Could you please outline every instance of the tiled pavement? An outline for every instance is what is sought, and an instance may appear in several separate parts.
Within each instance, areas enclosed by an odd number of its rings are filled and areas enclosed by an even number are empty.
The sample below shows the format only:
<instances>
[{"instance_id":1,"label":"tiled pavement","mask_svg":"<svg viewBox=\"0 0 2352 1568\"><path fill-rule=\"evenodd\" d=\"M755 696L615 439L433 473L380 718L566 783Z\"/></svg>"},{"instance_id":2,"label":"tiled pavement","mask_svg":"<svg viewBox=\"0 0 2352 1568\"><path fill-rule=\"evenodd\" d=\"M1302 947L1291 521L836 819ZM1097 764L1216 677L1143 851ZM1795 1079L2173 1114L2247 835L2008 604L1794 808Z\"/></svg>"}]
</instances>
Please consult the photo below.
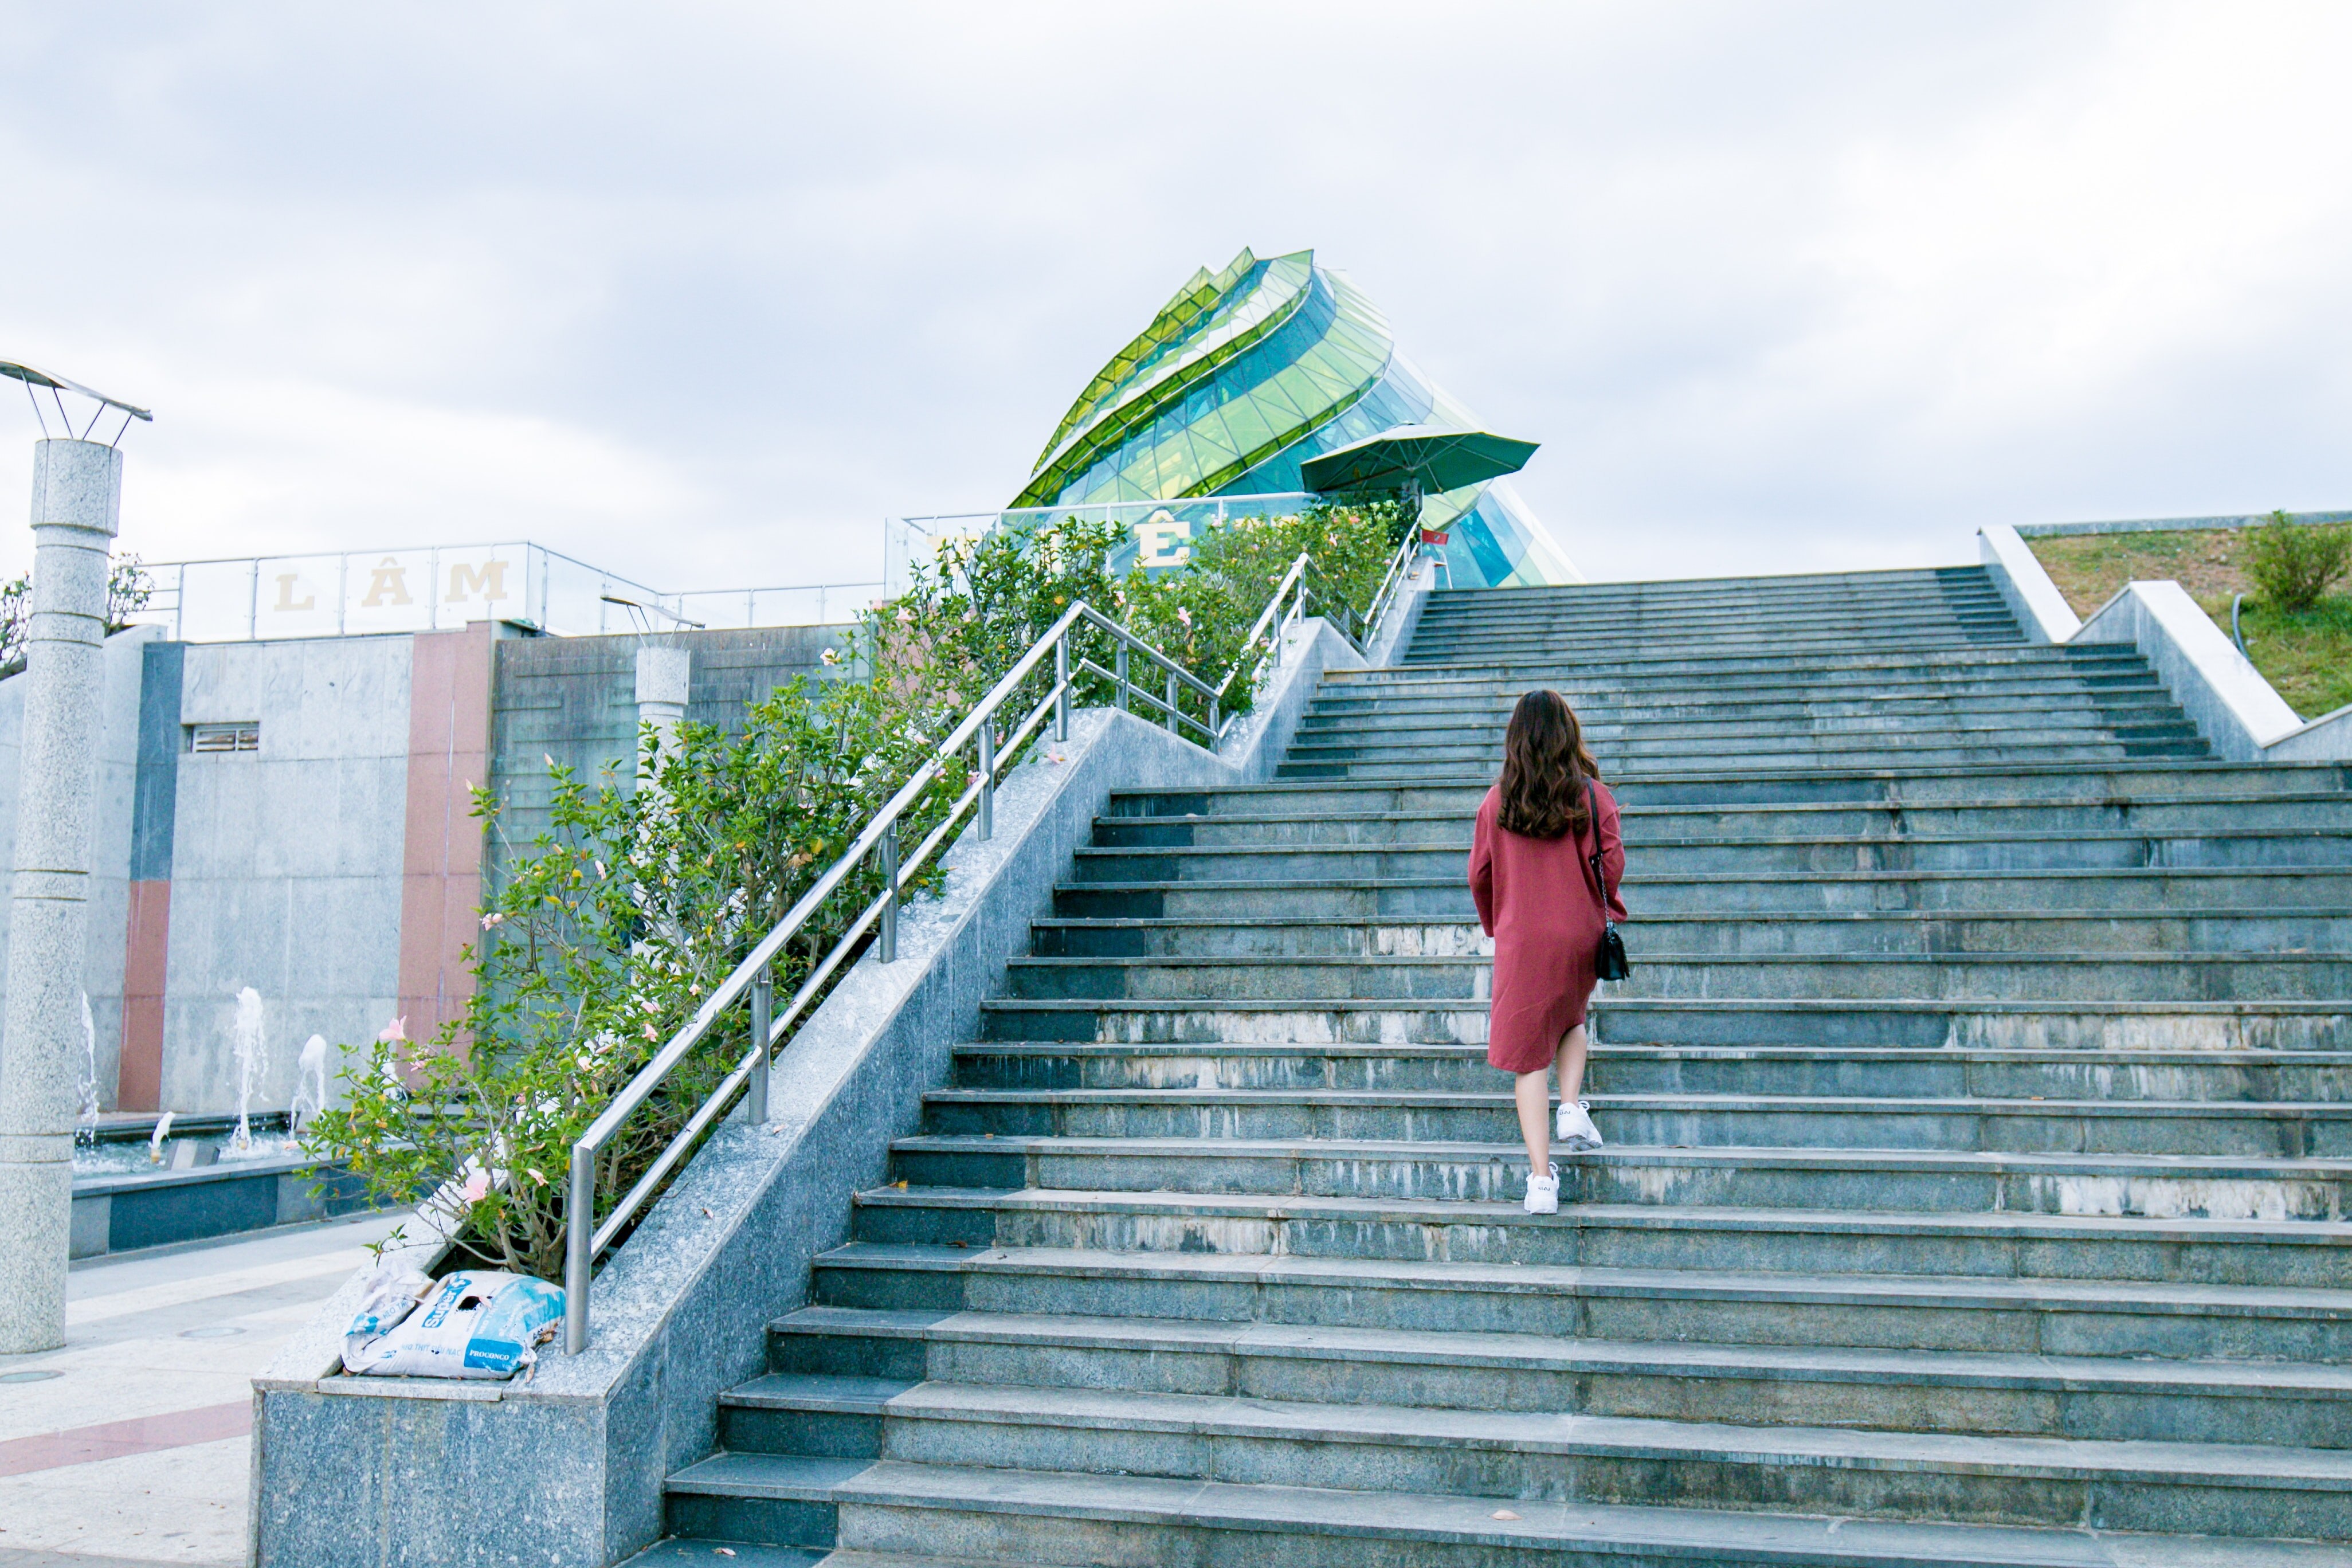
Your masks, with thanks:
<instances>
[{"instance_id":1,"label":"tiled pavement","mask_svg":"<svg viewBox=\"0 0 2352 1568\"><path fill-rule=\"evenodd\" d=\"M53 1352L0 1358L0 1568L114 1568L134 1564L236 1564L245 1562L250 1439L249 1379L365 1256L364 1247L392 1227L392 1217L362 1216L255 1238L90 1259L75 1266L69 1284L68 1345ZM14 1382L26 1372L56 1375Z\"/></svg>"}]
</instances>

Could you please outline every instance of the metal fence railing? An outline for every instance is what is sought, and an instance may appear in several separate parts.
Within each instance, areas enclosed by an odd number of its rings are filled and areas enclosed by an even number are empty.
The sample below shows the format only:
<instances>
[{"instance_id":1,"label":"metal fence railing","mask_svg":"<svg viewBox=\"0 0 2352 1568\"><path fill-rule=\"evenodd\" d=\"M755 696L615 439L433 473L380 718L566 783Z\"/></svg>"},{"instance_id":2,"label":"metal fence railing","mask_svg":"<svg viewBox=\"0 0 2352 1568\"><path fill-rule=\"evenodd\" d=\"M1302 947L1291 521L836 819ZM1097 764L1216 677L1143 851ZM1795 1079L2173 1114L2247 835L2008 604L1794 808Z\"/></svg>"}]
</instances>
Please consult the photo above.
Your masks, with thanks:
<instances>
[{"instance_id":1,"label":"metal fence railing","mask_svg":"<svg viewBox=\"0 0 2352 1568\"><path fill-rule=\"evenodd\" d=\"M527 542L146 564L151 596L131 623L163 626L175 641L216 642L455 629L471 621L499 619L557 636L619 634L692 626L718 629L835 624L850 621L882 597L878 581L674 593L660 590Z\"/></svg>"}]
</instances>

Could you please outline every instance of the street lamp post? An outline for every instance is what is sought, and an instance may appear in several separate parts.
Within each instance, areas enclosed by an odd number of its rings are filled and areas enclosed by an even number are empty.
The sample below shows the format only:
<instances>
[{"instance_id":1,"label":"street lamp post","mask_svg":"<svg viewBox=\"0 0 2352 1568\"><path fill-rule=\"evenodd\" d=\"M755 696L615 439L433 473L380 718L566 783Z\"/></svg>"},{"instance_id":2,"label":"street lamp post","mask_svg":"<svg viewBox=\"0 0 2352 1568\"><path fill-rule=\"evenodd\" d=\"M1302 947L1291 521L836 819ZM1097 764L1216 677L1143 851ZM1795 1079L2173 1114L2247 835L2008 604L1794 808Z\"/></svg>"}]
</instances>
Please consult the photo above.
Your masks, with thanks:
<instances>
[{"instance_id":1,"label":"street lamp post","mask_svg":"<svg viewBox=\"0 0 2352 1568\"><path fill-rule=\"evenodd\" d=\"M75 1077L87 944L87 900L110 549L118 527L122 458L116 445L88 439L100 416L115 408L128 420L149 414L29 367L0 362L0 374L47 392L65 422L65 436L37 442L31 518L36 547L26 655L4 1011L0 1011L0 1354L52 1349L62 1343L71 1209L71 1152L77 1100ZM99 405L78 436L59 394L69 391Z\"/></svg>"}]
</instances>

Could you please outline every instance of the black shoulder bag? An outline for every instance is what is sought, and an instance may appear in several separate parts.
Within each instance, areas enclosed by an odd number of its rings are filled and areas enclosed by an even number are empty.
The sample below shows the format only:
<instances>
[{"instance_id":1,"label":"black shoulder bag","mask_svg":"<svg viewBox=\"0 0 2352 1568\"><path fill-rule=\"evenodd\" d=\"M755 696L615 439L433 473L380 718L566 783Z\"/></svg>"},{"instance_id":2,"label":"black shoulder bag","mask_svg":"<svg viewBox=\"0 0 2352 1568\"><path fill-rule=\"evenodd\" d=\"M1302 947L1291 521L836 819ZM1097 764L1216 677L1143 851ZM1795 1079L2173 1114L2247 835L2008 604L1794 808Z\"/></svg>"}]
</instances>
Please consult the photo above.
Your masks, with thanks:
<instances>
[{"instance_id":1,"label":"black shoulder bag","mask_svg":"<svg viewBox=\"0 0 2352 1568\"><path fill-rule=\"evenodd\" d=\"M1595 976L1601 981L1622 981L1630 974L1630 965L1621 931L1609 913L1609 894L1603 873L1597 809L1591 778L1587 780L1588 819L1594 837L1594 849L1588 860L1604 921L1604 929L1600 941L1595 965Z\"/></svg>"}]
</instances>

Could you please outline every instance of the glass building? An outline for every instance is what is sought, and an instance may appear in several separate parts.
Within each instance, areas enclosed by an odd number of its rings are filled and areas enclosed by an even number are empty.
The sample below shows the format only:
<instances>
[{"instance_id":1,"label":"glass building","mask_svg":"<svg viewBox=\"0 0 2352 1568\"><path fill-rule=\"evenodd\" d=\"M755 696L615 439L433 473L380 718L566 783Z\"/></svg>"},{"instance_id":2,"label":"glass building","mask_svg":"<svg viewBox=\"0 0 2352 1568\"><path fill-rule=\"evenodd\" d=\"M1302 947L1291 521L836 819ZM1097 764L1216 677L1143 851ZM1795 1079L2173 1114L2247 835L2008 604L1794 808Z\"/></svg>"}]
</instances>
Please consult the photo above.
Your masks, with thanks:
<instances>
[{"instance_id":1,"label":"glass building","mask_svg":"<svg viewBox=\"0 0 2352 1568\"><path fill-rule=\"evenodd\" d=\"M1305 459L1405 424L1476 427L1467 410L1428 381L1396 348L1383 316L1341 273L1316 265L1311 250L1263 260L1245 248L1221 272L1197 271L1139 335L1095 376L1062 420L1013 507L1063 507L1298 491ZM1505 479L1425 497L1423 526L1446 535L1444 552L1455 585L1533 585L1582 581L1572 564Z\"/></svg>"}]
</instances>

